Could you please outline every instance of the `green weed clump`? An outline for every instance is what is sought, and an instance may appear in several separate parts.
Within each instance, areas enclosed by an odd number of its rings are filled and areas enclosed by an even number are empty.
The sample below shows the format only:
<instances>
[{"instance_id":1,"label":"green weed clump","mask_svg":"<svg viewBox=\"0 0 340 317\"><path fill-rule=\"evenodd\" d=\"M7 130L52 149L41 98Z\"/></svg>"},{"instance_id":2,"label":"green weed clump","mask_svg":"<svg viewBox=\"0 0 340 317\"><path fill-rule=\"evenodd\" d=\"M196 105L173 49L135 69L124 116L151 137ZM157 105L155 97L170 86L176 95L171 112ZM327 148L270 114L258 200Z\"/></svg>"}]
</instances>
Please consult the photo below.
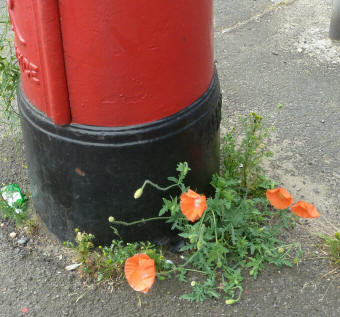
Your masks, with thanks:
<instances>
[{"instance_id":1,"label":"green weed clump","mask_svg":"<svg viewBox=\"0 0 340 317\"><path fill-rule=\"evenodd\" d=\"M16 128L19 124L19 117L17 112L13 108L13 104L16 94L16 88L17 90L20 74L18 63L14 51L13 40L14 34L10 31L11 29L10 21L7 12L0 17L0 24L1 28L0 39L0 114L2 119L1 123L8 125L11 128Z\"/></svg>"},{"instance_id":2,"label":"green weed clump","mask_svg":"<svg viewBox=\"0 0 340 317\"><path fill-rule=\"evenodd\" d=\"M27 220L28 215L27 214L27 197L24 196L24 202L19 206L15 206L13 207L9 206L7 202L3 199L1 195L0 196L0 214L3 219L8 219L13 220L16 224L17 225L23 225Z\"/></svg>"},{"instance_id":3,"label":"green weed clump","mask_svg":"<svg viewBox=\"0 0 340 317\"><path fill-rule=\"evenodd\" d=\"M148 184L160 190L165 190L177 186L181 194L175 197L163 198L163 206L159 213L159 219L168 222L173 230L177 230L186 243L181 249L184 259L182 264L165 261L161 249L148 243L139 242L127 244L115 239L110 247L100 247L94 251L89 251L94 248L92 241L94 236L77 232L76 245L67 243L77 251L84 268L88 273L95 274L99 280L122 274L125 260L137 253L145 253L156 261L157 278L162 279L175 276L181 281L187 282L189 272L194 273L196 277L190 283L192 290L181 297L188 300L201 301L209 297L217 298L224 296L227 304L233 304L239 300L243 292L242 282L246 274L256 279L260 271L269 263L278 267L291 266L298 263L301 252L299 243L286 244L279 238L283 230L288 229L292 223L291 214L286 210L274 211L269 205L264 192L274 187L275 183L266 177L261 165L263 159L271 155L264 144L270 130L263 125L262 118L254 113L242 119L243 134L237 133L234 129L226 134L222 148L223 164L220 173L213 176L211 184L215 190L214 196L207 198L192 191L184 204L184 196L188 194L189 187L184 184L185 178L190 169L187 163L179 163L177 169L178 177L168 177L171 185L164 189L148 180L135 192L135 200L142 196L144 187ZM195 198L194 215L187 214L185 210L190 204L191 196ZM126 225L133 225L141 222L126 223L109 217L116 234L118 233L113 224ZM155 221L155 217L141 221ZM241 140L235 137L241 134Z\"/></svg>"},{"instance_id":4,"label":"green weed clump","mask_svg":"<svg viewBox=\"0 0 340 317\"><path fill-rule=\"evenodd\" d=\"M76 228L76 234L75 243L69 242L64 242L64 245L75 250L77 254L76 260L82 263L83 272L95 278L98 282L107 279L120 279L123 275L124 262L130 257L138 253L144 253L146 254L155 261L156 268L160 270L168 269L169 265L162 254L161 250L149 242L143 242L125 243L121 240L113 240L110 246L99 246L95 249L93 242L95 236L85 232L81 232Z\"/></svg>"},{"instance_id":5,"label":"green weed clump","mask_svg":"<svg viewBox=\"0 0 340 317\"><path fill-rule=\"evenodd\" d=\"M223 140L222 155L223 160L222 171L229 180L233 179L238 185L240 190L244 190L256 192L258 190L264 190L271 187L274 184L265 175L262 165L264 159L273 156L272 152L267 149L265 144L268 136L273 127L267 128L263 126L263 118L255 113L253 112L241 119L241 124L240 128L234 127L226 134ZM236 137L241 134L241 138Z\"/></svg>"},{"instance_id":6,"label":"green weed clump","mask_svg":"<svg viewBox=\"0 0 340 317\"><path fill-rule=\"evenodd\" d=\"M334 265L340 268L340 233L338 232L337 232L333 235L335 236L326 235L322 235L321 237L324 241L326 249Z\"/></svg>"}]
</instances>

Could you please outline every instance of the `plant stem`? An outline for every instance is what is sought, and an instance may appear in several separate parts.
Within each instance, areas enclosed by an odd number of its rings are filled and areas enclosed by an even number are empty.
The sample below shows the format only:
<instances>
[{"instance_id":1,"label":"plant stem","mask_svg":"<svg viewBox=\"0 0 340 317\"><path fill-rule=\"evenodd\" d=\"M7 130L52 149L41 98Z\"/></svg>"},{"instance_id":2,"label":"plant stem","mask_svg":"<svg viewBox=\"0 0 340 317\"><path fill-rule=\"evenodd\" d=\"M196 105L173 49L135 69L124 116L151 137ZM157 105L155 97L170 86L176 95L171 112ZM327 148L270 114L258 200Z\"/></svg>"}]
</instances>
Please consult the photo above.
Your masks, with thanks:
<instances>
[{"instance_id":1,"label":"plant stem","mask_svg":"<svg viewBox=\"0 0 340 317\"><path fill-rule=\"evenodd\" d=\"M197 252L196 252L182 265L179 266L183 267L190 263L192 260L197 254Z\"/></svg>"},{"instance_id":2,"label":"plant stem","mask_svg":"<svg viewBox=\"0 0 340 317\"><path fill-rule=\"evenodd\" d=\"M248 143L247 141L247 146L244 163L242 173L243 183L246 188L247 188L247 178L248 162L250 155L249 150L250 152L251 144L249 141L251 140L251 136L255 136L256 130L256 122L253 118L252 120L254 120L253 125L253 127L250 136Z\"/></svg>"},{"instance_id":3,"label":"plant stem","mask_svg":"<svg viewBox=\"0 0 340 317\"><path fill-rule=\"evenodd\" d=\"M188 269L187 267L186 271L194 272L199 273L206 275L209 273L203 271L192 269Z\"/></svg>"},{"instance_id":4,"label":"plant stem","mask_svg":"<svg viewBox=\"0 0 340 317\"><path fill-rule=\"evenodd\" d=\"M163 220L171 218L169 217L153 217L151 218L145 219L141 219L136 221L130 222L118 221L114 221L111 223L127 226L131 226L140 223L144 223L150 221L159 220Z\"/></svg>"},{"instance_id":5,"label":"plant stem","mask_svg":"<svg viewBox=\"0 0 340 317\"><path fill-rule=\"evenodd\" d=\"M179 266L174 268L170 270L165 272L164 274L168 274L172 272L177 271L180 269L178 268L183 268L192 261L192 260L197 254L197 252L195 252L184 264L180 265ZM202 273L206 274L205 273L197 270L191 269L186 269L184 270L197 272Z\"/></svg>"},{"instance_id":6,"label":"plant stem","mask_svg":"<svg viewBox=\"0 0 340 317\"><path fill-rule=\"evenodd\" d=\"M154 187L159 190L164 191L166 191L176 186L180 186L177 184L173 184L167 187L162 187L156 184L149 180L145 180L145 181L142 187L140 188L144 189L144 187L148 184Z\"/></svg>"},{"instance_id":7,"label":"plant stem","mask_svg":"<svg viewBox=\"0 0 340 317\"><path fill-rule=\"evenodd\" d=\"M218 239L216 225L217 227L215 213L214 214L213 210L211 210L213 216L214 222L214 226L215 236L216 246L218 243Z\"/></svg>"}]
</instances>

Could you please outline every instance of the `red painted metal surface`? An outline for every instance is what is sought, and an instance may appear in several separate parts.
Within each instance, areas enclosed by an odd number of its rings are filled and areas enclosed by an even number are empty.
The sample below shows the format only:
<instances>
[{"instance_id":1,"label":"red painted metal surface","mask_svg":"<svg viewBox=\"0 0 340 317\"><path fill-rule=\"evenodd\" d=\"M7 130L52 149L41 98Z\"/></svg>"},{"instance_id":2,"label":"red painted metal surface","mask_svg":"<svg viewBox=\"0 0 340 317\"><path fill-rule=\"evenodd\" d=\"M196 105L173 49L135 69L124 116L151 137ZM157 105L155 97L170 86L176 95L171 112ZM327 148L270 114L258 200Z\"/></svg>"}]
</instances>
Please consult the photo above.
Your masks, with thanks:
<instances>
[{"instance_id":1,"label":"red painted metal surface","mask_svg":"<svg viewBox=\"0 0 340 317\"><path fill-rule=\"evenodd\" d=\"M187 107L207 90L213 75L213 49L212 0L102 0L98 1L88 0L7 0L12 24L15 34L15 48L21 71L21 78L23 89L30 102L52 119L55 123L60 125L73 123L102 126L125 126L150 122L169 116Z\"/></svg>"},{"instance_id":2,"label":"red painted metal surface","mask_svg":"<svg viewBox=\"0 0 340 317\"><path fill-rule=\"evenodd\" d=\"M27 97L39 110L43 112L57 124L63 125L70 123L70 112L62 45L59 18L58 0L46 0L42 1L30 0L7 0L8 7L13 31L15 32L15 50L21 72L21 81L23 89Z\"/></svg>"},{"instance_id":3,"label":"red painted metal surface","mask_svg":"<svg viewBox=\"0 0 340 317\"><path fill-rule=\"evenodd\" d=\"M149 122L160 119L173 114L188 106L202 95L208 88L213 75L213 43L212 0L102 0L98 1L88 0L59 0L60 17L71 112L73 123L102 126L124 126Z\"/></svg>"}]
</instances>

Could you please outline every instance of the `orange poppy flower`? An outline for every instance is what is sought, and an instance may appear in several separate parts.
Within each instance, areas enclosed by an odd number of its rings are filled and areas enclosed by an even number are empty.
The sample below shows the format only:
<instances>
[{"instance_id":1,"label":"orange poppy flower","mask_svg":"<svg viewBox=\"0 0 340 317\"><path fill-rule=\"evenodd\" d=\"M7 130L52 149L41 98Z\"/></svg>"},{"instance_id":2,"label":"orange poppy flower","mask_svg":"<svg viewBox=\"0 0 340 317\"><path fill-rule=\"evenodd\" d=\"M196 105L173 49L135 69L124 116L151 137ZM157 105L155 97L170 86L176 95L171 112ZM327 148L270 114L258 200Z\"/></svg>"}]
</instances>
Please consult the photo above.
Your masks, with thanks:
<instances>
[{"instance_id":1,"label":"orange poppy flower","mask_svg":"<svg viewBox=\"0 0 340 317\"><path fill-rule=\"evenodd\" d=\"M180 198L180 207L181 211L186 217L189 221L194 222L200 218L206 209L207 207L206 201L206 197L195 192L189 189L187 193L183 193Z\"/></svg>"},{"instance_id":2,"label":"orange poppy flower","mask_svg":"<svg viewBox=\"0 0 340 317\"><path fill-rule=\"evenodd\" d=\"M266 192L266 196L269 201L271 205L278 209L285 209L289 207L293 202L293 200L292 196L286 189L282 188L277 188L270 190L268 189Z\"/></svg>"},{"instance_id":3,"label":"orange poppy flower","mask_svg":"<svg viewBox=\"0 0 340 317\"><path fill-rule=\"evenodd\" d=\"M155 279L156 273L154 260L147 255L142 253L141 254L137 254L131 257L126 260L124 270L126 278L129 284L135 291L139 291L145 293L149 291L153 284Z\"/></svg>"},{"instance_id":4,"label":"orange poppy flower","mask_svg":"<svg viewBox=\"0 0 340 317\"><path fill-rule=\"evenodd\" d=\"M299 217L308 218L318 218L320 215L316 209L314 205L304 201L299 201L291 207L292 212L299 216Z\"/></svg>"}]
</instances>

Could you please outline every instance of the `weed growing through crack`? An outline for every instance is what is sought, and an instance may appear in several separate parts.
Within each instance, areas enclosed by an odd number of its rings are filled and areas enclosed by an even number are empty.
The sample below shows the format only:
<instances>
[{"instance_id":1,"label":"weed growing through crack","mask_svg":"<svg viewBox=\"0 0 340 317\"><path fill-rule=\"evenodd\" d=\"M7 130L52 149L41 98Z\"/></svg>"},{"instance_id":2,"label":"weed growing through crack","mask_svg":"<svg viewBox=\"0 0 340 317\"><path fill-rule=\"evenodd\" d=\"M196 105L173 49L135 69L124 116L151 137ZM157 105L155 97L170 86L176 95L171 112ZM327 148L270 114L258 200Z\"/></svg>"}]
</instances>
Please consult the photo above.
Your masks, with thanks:
<instances>
[{"instance_id":1,"label":"weed growing through crack","mask_svg":"<svg viewBox=\"0 0 340 317\"><path fill-rule=\"evenodd\" d=\"M267 179L261 164L262 164L264 158L272 157L272 152L266 149L265 142L270 132L273 128L267 128L263 126L263 118L255 113L253 112L241 119L241 129L233 128L225 135L222 150L223 163L222 167L224 175L229 179L233 179L238 182L240 190L244 189L248 191L264 190L268 188L272 185L271 180ZM243 136L240 141L237 136L241 134Z\"/></svg>"},{"instance_id":2,"label":"weed growing through crack","mask_svg":"<svg viewBox=\"0 0 340 317\"><path fill-rule=\"evenodd\" d=\"M16 93L19 81L20 73L17 60L15 54L13 42L14 40L14 34L11 30L11 26L6 6L0 14L0 124L2 129L1 136L5 142L10 142L11 145L15 145L13 149L18 155L17 155L22 161L22 155L20 155L22 147L21 146L22 142L20 124L20 119L16 104ZM0 160L7 163L8 159L4 153L0 153Z\"/></svg>"},{"instance_id":3,"label":"weed growing through crack","mask_svg":"<svg viewBox=\"0 0 340 317\"><path fill-rule=\"evenodd\" d=\"M0 110L0 114L2 119L2 123L13 129L19 126L19 117L17 112L13 108L13 104L15 97L20 75L20 73L18 65L13 46L13 33L10 32L11 28L10 21L6 10L0 18L1 29L0 38Z\"/></svg>"},{"instance_id":4,"label":"weed growing through crack","mask_svg":"<svg viewBox=\"0 0 340 317\"><path fill-rule=\"evenodd\" d=\"M160 249L148 242L123 243L121 240L113 240L110 246L98 246L98 248L94 248L93 240L95 239L94 235L79 231L79 229L76 229L76 234L75 243L69 242L64 242L64 245L75 250L77 254L76 260L82 263L83 272L92 276L98 281L122 277L123 273L124 264L127 259L137 253L144 253L154 260L158 270L163 270L169 269L169 265L166 261Z\"/></svg>"},{"instance_id":5,"label":"weed growing through crack","mask_svg":"<svg viewBox=\"0 0 340 317\"><path fill-rule=\"evenodd\" d=\"M24 201L21 205L16 207L20 207L20 209L13 207L9 206L7 202L3 199L1 195L0 196L0 214L3 219L8 219L13 220L16 224L17 225L24 225L27 220L27 197L24 196Z\"/></svg>"},{"instance_id":6,"label":"weed growing through crack","mask_svg":"<svg viewBox=\"0 0 340 317\"><path fill-rule=\"evenodd\" d=\"M26 219L25 224L27 234L32 237L37 236L39 232L39 226L38 219L35 217L31 217L33 218Z\"/></svg>"},{"instance_id":7,"label":"weed growing through crack","mask_svg":"<svg viewBox=\"0 0 340 317\"><path fill-rule=\"evenodd\" d=\"M111 246L95 249L92 243L93 235L77 232L76 244L65 243L76 250L86 272L96 275L99 280L105 279L121 273L126 259L138 253L145 253L155 261L157 276L160 279L176 276L180 281L188 282L188 273L196 274L196 278L190 282L192 292L182 295L186 300L202 301L209 297L218 298L223 295L227 304L233 304L239 300L243 292L242 281L247 274L256 279L267 262L279 267L297 264L302 253L299 243L286 244L279 238L284 228L288 229L293 222L291 214L284 210L274 211L268 204L265 194L266 189L273 188L275 184L265 176L261 163L264 158L271 155L264 144L270 130L264 127L261 117L252 112L248 117L242 119L243 132L241 141L236 139L235 129L227 133L222 145L223 165L220 173L213 176L211 184L215 190L214 196L207 198L192 191L184 183L185 178L190 169L187 163L179 163L177 169L178 177L168 177L171 185L166 188L162 188L148 180L135 192L135 200L142 196L144 187L148 184L162 190L177 187L181 194L171 198L163 198L163 206L159 213L159 219L164 220L171 225L171 230L178 230L185 243L181 250L184 259L183 263L174 263L165 261L160 248L147 243L134 243L126 244L119 240L114 240ZM132 223L116 220L110 216L113 230L119 234L113 225L133 225L141 222L154 221L158 218L143 219Z\"/></svg>"},{"instance_id":8,"label":"weed growing through crack","mask_svg":"<svg viewBox=\"0 0 340 317\"><path fill-rule=\"evenodd\" d=\"M322 240L323 239L325 246L325 248L330 257L331 261L335 264L334 265L340 269L340 232L335 232L334 236L326 235L321 235Z\"/></svg>"}]
</instances>

